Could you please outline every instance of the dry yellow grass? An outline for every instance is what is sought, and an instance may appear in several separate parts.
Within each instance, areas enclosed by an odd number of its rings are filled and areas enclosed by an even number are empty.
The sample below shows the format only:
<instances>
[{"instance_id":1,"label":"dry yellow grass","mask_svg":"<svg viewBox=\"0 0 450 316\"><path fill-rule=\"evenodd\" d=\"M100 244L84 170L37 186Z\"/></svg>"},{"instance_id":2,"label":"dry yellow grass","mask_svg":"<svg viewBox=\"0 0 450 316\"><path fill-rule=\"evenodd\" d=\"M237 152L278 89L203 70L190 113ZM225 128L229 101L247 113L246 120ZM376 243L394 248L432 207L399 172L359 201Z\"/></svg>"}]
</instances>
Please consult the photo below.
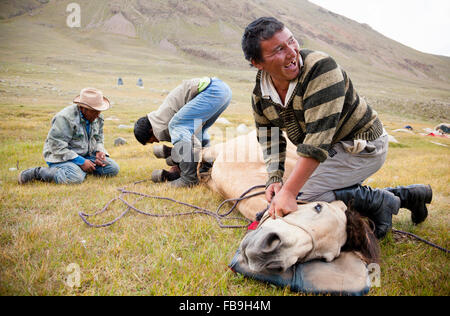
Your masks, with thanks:
<instances>
[{"instance_id":1,"label":"dry yellow grass","mask_svg":"<svg viewBox=\"0 0 450 316\"><path fill-rule=\"evenodd\" d=\"M6 39L28 26L29 31L12 43L0 43L0 117L0 237L0 295L7 295L266 295L291 295L288 289L279 289L234 275L227 267L246 231L220 229L213 218L200 216L160 219L150 218L131 212L116 225L105 229L90 229L79 219L78 212L93 213L118 194L117 188L150 177L151 170L164 166L153 158L148 147L141 146L135 141L131 129L118 129L119 124L132 125L135 120L157 107L169 90L175 87L182 79L207 75L220 77L230 85L233 91L233 102L224 115L235 127L241 123L253 124L250 108L250 97L255 73L249 69L228 69L209 64L196 64L181 54L168 56L165 52L149 48L134 40L105 35L108 46L104 51L92 47L88 35L83 33L71 41L67 34L49 28L41 33L38 25L19 22L0 22L1 34ZM22 186L17 185L17 173L26 168L43 165L42 148L53 115L68 104L84 86L100 87L115 105L104 117L117 117L119 121L105 121L106 146L121 168L120 176L107 180L90 177L80 186L66 186L38 183ZM412 227L408 211L404 210L394 220L394 227L416 233L449 249L449 148L430 143L434 141L450 146L450 140L404 134L394 134L401 144L392 147L386 165L369 180L371 186L380 187L424 183L433 185L434 196L427 222ZM371 295L450 295L448 255L415 241L389 236L382 244L382 286L371 291ZM202 186L189 190L174 190L165 185L146 183L136 188L146 193L163 195L214 210L223 199ZM441 122L417 118L412 112L406 116L395 108L407 109L404 103L388 95L383 96L392 102L391 106L379 106L383 121L390 131L408 124L413 126L417 132ZM414 89L387 77L383 84L405 99ZM138 203L143 208L160 212L183 210L172 205L151 200ZM437 98L449 103L450 89L437 88L420 96L421 103ZM73 273L66 269L74 262L80 269L80 287L67 287ZM117 203L108 213L92 220L101 224L119 215L122 209ZM376 99L380 88L369 82L362 84L361 94ZM129 144L115 149L112 143L116 137L124 137ZM145 90L135 86L138 77L143 77ZM118 76L124 79L125 87L115 87ZM356 88L360 87L363 79L355 80ZM9 171L19 165L19 171ZM73 40L78 44L74 51Z\"/></svg>"}]
</instances>

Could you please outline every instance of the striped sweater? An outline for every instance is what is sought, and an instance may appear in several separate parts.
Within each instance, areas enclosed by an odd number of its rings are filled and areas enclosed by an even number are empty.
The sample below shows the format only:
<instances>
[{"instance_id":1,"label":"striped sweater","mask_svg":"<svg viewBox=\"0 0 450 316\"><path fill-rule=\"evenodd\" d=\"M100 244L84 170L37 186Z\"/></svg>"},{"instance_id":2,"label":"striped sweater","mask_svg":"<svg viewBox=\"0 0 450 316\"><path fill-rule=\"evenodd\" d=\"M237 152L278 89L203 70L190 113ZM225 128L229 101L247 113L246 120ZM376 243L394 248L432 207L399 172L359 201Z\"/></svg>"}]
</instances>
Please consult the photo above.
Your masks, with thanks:
<instances>
[{"instance_id":1,"label":"striped sweater","mask_svg":"<svg viewBox=\"0 0 450 316\"><path fill-rule=\"evenodd\" d=\"M300 53L304 63L299 74L294 92L284 107L274 102L269 98L263 98L261 91L261 81L262 71L258 72L252 98L252 105L257 131L258 140L262 148L265 161L269 175L267 186L276 182L281 182L284 174L284 165L286 154L286 140L280 130L286 133L290 141L297 146L297 154L303 157L310 157L322 162L326 160L331 146L340 141L353 139L374 140L383 134L383 127L376 112L368 106L364 100L360 99L345 71L329 56L323 53L309 50L301 50Z\"/></svg>"}]
</instances>

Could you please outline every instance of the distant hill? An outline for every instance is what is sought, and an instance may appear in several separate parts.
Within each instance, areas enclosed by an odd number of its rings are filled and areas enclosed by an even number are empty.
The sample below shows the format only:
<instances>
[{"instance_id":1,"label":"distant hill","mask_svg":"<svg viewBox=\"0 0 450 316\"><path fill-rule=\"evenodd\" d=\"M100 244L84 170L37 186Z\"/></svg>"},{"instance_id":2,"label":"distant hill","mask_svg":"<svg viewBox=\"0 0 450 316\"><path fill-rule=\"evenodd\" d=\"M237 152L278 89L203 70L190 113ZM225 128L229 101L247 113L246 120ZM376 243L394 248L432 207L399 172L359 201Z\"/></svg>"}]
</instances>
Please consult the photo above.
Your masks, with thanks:
<instances>
[{"instance_id":1,"label":"distant hill","mask_svg":"<svg viewBox=\"0 0 450 316\"><path fill-rule=\"evenodd\" d=\"M387 38L369 27L322 8L305 0L244 0L170 0L164 1L150 0L99 0L93 1L79 0L82 10L82 29L113 33L142 39L151 45L157 46L171 53L181 52L229 66L241 66L245 64L240 48L240 40L243 30L248 23L258 17L272 15L283 21L307 48L322 50L336 57L340 63L356 72L366 71L387 72L406 78L422 78L446 82L450 82L450 58L422 53ZM54 26L65 27L61 14L53 14L56 7L60 9L72 1L25 0L17 1L6 0L0 3L0 17L4 19L26 14L48 15Z\"/></svg>"}]
</instances>

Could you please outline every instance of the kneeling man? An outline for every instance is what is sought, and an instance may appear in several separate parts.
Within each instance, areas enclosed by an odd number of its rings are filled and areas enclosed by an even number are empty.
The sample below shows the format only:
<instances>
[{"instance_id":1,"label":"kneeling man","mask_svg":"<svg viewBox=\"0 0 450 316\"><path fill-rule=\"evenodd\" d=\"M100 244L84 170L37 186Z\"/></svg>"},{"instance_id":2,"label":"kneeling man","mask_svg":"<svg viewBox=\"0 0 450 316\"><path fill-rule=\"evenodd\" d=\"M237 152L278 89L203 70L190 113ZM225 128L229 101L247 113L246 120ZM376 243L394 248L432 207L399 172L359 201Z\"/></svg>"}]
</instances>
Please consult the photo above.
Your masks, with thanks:
<instances>
[{"instance_id":1,"label":"kneeling man","mask_svg":"<svg viewBox=\"0 0 450 316\"><path fill-rule=\"evenodd\" d=\"M96 176L117 176L120 167L112 160L104 147L103 127L104 121L101 112L110 109L110 101L103 96L102 92L93 88L84 88L79 96L74 99L75 104L67 107L58 113L52 120L52 126L48 134L43 150L44 158L49 168L41 167L33 168L23 171L19 176L19 183L24 184L35 180L60 184L78 184L83 182L87 174L92 174Z\"/></svg>"},{"instance_id":2,"label":"kneeling man","mask_svg":"<svg viewBox=\"0 0 450 316\"><path fill-rule=\"evenodd\" d=\"M164 170L157 170L153 172L152 179L156 182L169 180L174 187L188 187L198 184L197 169L201 148L209 146L210 138L207 131L227 108L231 100L232 94L228 85L219 79L206 77L187 80L171 91L159 109L138 120L135 125L134 131L136 139L143 145L150 143L165 141L173 143L174 147L161 146L159 155L155 149L155 155L160 158L170 156L175 164L179 167L179 171L171 174Z\"/></svg>"}]
</instances>

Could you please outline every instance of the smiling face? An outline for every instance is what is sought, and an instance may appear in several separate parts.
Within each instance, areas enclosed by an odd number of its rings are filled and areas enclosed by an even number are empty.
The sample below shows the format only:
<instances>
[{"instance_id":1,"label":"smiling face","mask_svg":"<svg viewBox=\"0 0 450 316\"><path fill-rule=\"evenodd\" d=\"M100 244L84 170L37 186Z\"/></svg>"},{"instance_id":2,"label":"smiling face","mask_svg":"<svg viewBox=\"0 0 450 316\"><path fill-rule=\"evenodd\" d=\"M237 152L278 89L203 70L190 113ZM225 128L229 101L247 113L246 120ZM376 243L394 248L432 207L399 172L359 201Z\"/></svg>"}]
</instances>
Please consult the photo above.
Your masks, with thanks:
<instances>
[{"instance_id":1,"label":"smiling face","mask_svg":"<svg viewBox=\"0 0 450 316\"><path fill-rule=\"evenodd\" d=\"M269 73L276 88L279 89L287 89L289 82L297 77L300 71L299 58L299 44L292 34L289 29L285 28L282 31L275 33L271 39L260 41L262 59L259 63L252 59L253 66L260 70L263 70Z\"/></svg>"}]
</instances>

